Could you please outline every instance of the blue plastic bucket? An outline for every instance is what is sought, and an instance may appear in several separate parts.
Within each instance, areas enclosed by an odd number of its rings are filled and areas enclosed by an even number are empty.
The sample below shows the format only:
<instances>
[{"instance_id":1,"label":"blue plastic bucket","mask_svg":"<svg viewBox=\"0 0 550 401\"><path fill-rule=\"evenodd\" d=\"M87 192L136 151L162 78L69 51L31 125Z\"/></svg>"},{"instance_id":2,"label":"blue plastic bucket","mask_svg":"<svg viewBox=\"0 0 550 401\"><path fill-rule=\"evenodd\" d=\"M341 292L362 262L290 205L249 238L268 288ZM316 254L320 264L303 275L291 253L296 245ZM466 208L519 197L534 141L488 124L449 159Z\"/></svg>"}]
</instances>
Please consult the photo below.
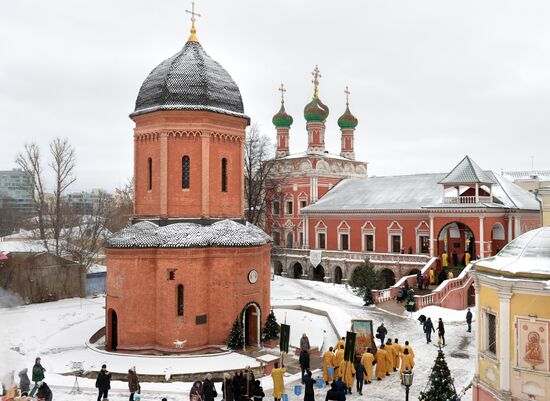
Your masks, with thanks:
<instances>
[{"instance_id":1,"label":"blue plastic bucket","mask_svg":"<svg viewBox=\"0 0 550 401\"><path fill-rule=\"evenodd\" d=\"M316 383L318 388L321 389L324 387L324 381L322 377L320 377L316 379Z\"/></svg>"},{"instance_id":2,"label":"blue plastic bucket","mask_svg":"<svg viewBox=\"0 0 550 401\"><path fill-rule=\"evenodd\" d=\"M288 401L288 394L284 393L282 395L282 401Z\"/></svg>"},{"instance_id":3,"label":"blue plastic bucket","mask_svg":"<svg viewBox=\"0 0 550 401\"><path fill-rule=\"evenodd\" d=\"M300 396L302 392L302 386L300 385L295 385L294 388L294 393L296 396Z\"/></svg>"},{"instance_id":4,"label":"blue plastic bucket","mask_svg":"<svg viewBox=\"0 0 550 401\"><path fill-rule=\"evenodd\" d=\"M333 366L329 366L327 370L328 374L328 376L334 376L334 372L335 370Z\"/></svg>"}]
</instances>

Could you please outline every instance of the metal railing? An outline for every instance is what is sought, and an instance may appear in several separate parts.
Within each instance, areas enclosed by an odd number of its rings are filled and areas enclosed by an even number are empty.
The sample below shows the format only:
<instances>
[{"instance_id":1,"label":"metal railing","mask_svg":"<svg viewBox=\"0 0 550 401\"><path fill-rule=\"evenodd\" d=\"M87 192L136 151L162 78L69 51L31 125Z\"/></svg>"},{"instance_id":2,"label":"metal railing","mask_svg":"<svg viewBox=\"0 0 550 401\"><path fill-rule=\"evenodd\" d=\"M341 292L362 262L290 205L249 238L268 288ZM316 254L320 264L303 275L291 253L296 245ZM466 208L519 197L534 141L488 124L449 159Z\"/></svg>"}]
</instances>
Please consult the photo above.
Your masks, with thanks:
<instances>
[{"instance_id":1,"label":"metal railing","mask_svg":"<svg viewBox=\"0 0 550 401\"><path fill-rule=\"evenodd\" d=\"M492 196L478 196L476 199L476 196L455 196L453 197L443 197L442 203L447 204L467 204L488 203L492 203Z\"/></svg>"},{"instance_id":2,"label":"metal railing","mask_svg":"<svg viewBox=\"0 0 550 401\"><path fill-rule=\"evenodd\" d=\"M358 261L362 261L368 258L372 261L379 262L385 262L407 264L424 264L430 260L429 255L415 254L385 253L367 252L362 252L327 250L321 250L323 259L325 258ZM274 247L272 251L273 255L301 257L308 258L310 254L310 249L290 248Z\"/></svg>"}]
</instances>

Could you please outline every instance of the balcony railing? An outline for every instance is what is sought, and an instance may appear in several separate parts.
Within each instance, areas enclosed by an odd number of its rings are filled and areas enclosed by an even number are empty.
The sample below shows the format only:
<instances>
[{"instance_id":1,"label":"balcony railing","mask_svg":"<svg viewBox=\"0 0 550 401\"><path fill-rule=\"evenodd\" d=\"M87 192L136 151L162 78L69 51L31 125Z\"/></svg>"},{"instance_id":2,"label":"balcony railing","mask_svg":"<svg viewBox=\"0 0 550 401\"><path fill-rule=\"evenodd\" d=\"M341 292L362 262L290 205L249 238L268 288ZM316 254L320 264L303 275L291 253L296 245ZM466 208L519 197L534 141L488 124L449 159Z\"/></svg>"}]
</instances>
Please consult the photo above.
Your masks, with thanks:
<instances>
[{"instance_id":1,"label":"balcony railing","mask_svg":"<svg viewBox=\"0 0 550 401\"><path fill-rule=\"evenodd\" d=\"M362 261L368 258L374 262L388 262L406 264L415 264L415 265L427 263L431 258L427 255L411 254L389 253L361 252L343 251L321 250L323 259L327 258L357 261ZM310 254L310 249L288 248L274 247L272 251L273 255L281 255L297 257L303 257L308 258Z\"/></svg>"},{"instance_id":2,"label":"balcony railing","mask_svg":"<svg viewBox=\"0 0 550 401\"><path fill-rule=\"evenodd\" d=\"M476 200L476 196L456 196L452 197L443 197L442 203L447 204L469 204L486 203L490 203L493 201L492 196L478 196Z\"/></svg>"}]
</instances>

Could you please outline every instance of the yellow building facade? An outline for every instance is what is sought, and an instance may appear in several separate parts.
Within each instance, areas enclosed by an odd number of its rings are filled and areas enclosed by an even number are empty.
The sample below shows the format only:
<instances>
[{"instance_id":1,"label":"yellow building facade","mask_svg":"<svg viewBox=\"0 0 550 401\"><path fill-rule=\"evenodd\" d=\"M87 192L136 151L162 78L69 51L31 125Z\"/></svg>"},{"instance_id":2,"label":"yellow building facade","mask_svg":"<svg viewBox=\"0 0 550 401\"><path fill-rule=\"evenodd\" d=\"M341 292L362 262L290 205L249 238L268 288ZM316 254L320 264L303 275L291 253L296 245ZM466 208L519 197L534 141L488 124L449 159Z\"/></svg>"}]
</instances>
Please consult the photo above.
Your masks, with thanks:
<instances>
[{"instance_id":1,"label":"yellow building facade","mask_svg":"<svg viewBox=\"0 0 550 401\"><path fill-rule=\"evenodd\" d=\"M476 292L477 327L476 334L476 368L473 386L473 401L535 401L550 400L550 227L543 227L526 233L512 241L496 256L476 262L472 270Z\"/></svg>"}]
</instances>

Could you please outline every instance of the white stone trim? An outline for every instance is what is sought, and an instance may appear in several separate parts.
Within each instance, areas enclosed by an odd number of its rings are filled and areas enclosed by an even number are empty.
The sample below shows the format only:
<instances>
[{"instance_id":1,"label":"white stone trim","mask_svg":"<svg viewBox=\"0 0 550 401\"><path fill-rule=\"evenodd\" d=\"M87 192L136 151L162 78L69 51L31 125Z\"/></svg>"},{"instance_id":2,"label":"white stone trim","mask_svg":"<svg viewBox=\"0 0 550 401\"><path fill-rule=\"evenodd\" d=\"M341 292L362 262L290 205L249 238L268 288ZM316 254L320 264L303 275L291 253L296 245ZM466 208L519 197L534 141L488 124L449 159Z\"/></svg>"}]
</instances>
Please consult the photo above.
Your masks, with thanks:
<instances>
[{"instance_id":1,"label":"white stone trim","mask_svg":"<svg viewBox=\"0 0 550 401\"><path fill-rule=\"evenodd\" d=\"M363 252L375 252L376 250L376 228L372 223L370 220L364 223L361 229L361 233L362 249ZM366 243L365 236L367 235L372 235L373 237L373 249L369 251L366 248Z\"/></svg>"},{"instance_id":2,"label":"white stone trim","mask_svg":"<svg viewBox=\"0 0 550 401\"><path fill-rule=\"evenodd\" d=\"M429 239L430 231L430 226L427 222L423 220L415 227L416 250L416 254L420 254L421 252L421 246L420 237L423 236L428 236Z\"/></svg>"},{"instance_id":3,"label":"white stone trim","mask_svg":"<svg viewBox=\"0 0 550 401\"><path fill-rule=\"evenodd\" d=\"M400 253L402 248L403 248L403 228L399 223L399 222L395 220L388 226L387 230L387 234L388 245L387 252L390 253ZM393 252L392 247L392 236L399 236L400 238L400 246L398 251L397 252ZM398 228L392 228L395 224Z\"/></svg>"},{"instance_id":4,"label":"white stone trim","mask_svg":"<svg viewBox=\"0 0 550 401\"><path fill-rule=\"evenodd\" d=\"M327 227L324 222L321 220L316 224L315 229L315 249L327 249L328 242ZM322 233L326 234L325 235L325 247L323 248L319 248L319 234L321 234Z\"/></svg>"},{"instance_id":5,"label":"white stone trim","mask_svg":"<svg viewBox=\"0 0 550 401\"><path fill-rule=\"evenodd\" d=\"M500 312L499 327L499 345L500 377L500 387L502 391L510 391L510 301L512 294L510 293L498 291L499 299L499 308Z\"/></svg>"},{"instance_id":6,"label":"white stone trim","mask_svg":"<svg viewBox=\"0 0 550 401\"><path fill-rule=\"evenodd\" d=\"M338 226L337 228L338 242L338 250L345 250L343 249L342 248L342 235L347 235L348 239L348 247L347 251L349 251L351 247L350 227L346 221L342 221Z\"/></svg>"}]
</instances>

